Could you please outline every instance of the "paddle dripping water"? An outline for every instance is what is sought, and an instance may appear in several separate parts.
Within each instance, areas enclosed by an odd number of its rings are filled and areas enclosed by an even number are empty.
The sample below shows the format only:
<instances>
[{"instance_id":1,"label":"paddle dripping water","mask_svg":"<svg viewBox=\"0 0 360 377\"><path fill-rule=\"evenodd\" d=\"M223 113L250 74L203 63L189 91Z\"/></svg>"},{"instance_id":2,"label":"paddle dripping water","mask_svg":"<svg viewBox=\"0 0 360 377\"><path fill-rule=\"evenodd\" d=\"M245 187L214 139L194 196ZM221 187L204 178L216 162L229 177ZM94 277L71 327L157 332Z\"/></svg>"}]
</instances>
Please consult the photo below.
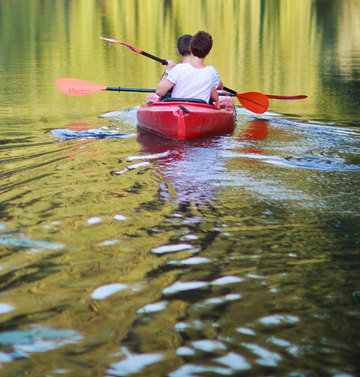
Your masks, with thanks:
<instances>
[{"instance_id":1,"label":"paddle dripping water","mask_svg":"<svg viewBox=\"0 0 360 377\"><path fill-rule=\"evenodd\" d=\"M326 2L304 0L253 2L196 2L188 0L161 2L139 2L108 0L104 2L88 0L83 8L79 2L57 2L55 9L42 1L22 2L22 13L16 1L0 1L1 48L0 137L1 194L0 215L0 374L6 376L208 376L358 376L359 291L359 129L356 32L358 1ZM310 96L304 101L270 101L269 111L259 116L237 105L235 129L223 135L180 142L155 136L137 128L136 113L146 94L100 92L89 96L65 96L54 86L54 77L70 77L123 86L155 88L164 67L123 48L96 41L101 34L122 38L159 56L176 59L177 30L194 31L199 18L214 37L214 47L208 62L216 67L225 83L239 90L281 94L305 93ZM226 23L207 22L225 17Z\"/></svg>"}]
</instances>

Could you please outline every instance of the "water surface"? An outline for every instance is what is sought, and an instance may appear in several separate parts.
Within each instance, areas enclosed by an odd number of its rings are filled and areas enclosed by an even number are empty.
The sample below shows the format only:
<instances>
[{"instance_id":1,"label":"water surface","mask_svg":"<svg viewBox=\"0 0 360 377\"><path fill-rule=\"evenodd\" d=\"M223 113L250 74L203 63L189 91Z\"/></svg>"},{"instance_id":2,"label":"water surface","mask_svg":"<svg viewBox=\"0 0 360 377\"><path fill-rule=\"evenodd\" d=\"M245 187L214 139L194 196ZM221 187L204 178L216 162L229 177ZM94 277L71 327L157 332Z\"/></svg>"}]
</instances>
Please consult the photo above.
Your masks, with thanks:
<instances>
[{"instance_id":1,"label":"water surface","mask_svg":"<svg viewBox=\"0 0 360 377\"><path fill-rule=\"evenodd\" d=\"M1 180L0 229L0 374L6 376L227 376L359 376L359 259L360 173L359 60L360 54L359 25L360 7L357 1L204 1L51 1L1 0L0 5L0 75L3 89L0 93L0 172ZM164 67L121 46L102 42L100 36L121 40L162 58L177 60L176 37L203 29L214 36L214 47L207 60L217 68L225 85L241 92L251 90L272 94L308 94L304 101L271 101L269 111L258 117L237 104L236 127L232 133L182 142L162 138L138 129L135 114L144 94L103 92L83 97L66 97L56 89L55 80L60 77L73 77L111 86L155 88Z\"/></svg>"}]
</instances>

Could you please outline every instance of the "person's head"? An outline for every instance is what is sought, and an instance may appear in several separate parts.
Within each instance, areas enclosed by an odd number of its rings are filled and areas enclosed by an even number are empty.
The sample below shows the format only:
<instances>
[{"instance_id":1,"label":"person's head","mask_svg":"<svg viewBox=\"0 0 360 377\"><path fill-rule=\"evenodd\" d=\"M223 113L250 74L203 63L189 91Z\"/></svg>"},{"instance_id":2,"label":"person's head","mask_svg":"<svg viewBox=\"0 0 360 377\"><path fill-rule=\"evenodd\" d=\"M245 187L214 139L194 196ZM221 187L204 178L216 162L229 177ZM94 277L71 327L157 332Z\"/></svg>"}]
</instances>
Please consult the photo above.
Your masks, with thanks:
<instances>
[{"instance_id":1,"label":"person's head","mask_svg":"<svg viewBox=\"0 0 360 377\"><path fill-rule=\"evenodd\" d=\"M204 58L210 51L213 43L211 35L207 33L204 31L199 31L191 38L190 43L190 47L191 53L195 56L200 58Z\"/></svg>"},{"instance_id":2,"label":"person's head","mask_svg":"<svg viewBox=\"0 0 360 377\"><path fill-rule=\"evenodd\" d=\"M181 56L186 56L191 54L189 47L191 38L192 38L192 35L188 34L183 34L185 35L180 36L178 40L178 50Z\"/></svg>"}]
</instances>

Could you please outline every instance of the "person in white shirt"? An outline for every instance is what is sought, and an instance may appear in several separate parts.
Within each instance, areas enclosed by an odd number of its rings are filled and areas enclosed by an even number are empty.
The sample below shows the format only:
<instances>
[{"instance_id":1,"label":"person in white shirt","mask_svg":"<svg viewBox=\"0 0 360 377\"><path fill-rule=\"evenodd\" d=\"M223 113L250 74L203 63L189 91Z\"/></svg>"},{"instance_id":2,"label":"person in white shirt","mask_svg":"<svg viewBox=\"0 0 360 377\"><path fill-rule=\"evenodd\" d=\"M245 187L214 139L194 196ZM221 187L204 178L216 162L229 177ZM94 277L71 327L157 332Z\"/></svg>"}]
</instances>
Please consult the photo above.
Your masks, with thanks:
<instances>
[{"instance_id":1,"label":"person in white shirt","mask_svg":"<svg viewBox=\"0 0 360 377\"><path fill-rule=\"evenodd\" d=\"M184 34L178 38L177 46L179 55L182 57L182 63L187 63L191 61L192 55L191 57L190 46L190 41L192 37L192 35L188 34ZM169 60L167 64L166 69L162 76L162 77L166 76L175 65L176 65L174 61L170 60ZM171 98L171 94L173 89L172 87L165 95L161 97L162 102L166 99Z\"/></svg>"},{"instance_id":2,"label":"person in white shirt","mask_svg":"<svg viewBox=\"0 0 360 377\"><path fill-rule=\"evenodd\" d=\"M173 87L172 96L174 98L201 99L208 103L211 99L217 103L218 97L217 89L222 89L222 84L218 73L213 66L205 66L204 61L212 47L212 36L204 31L200 31L191 38L190 43L191 58L188 62L184 62L176 65L172 62L169 62L168 66L156 89L156 94L163 97Z\"/></svg>"}]
</instances>

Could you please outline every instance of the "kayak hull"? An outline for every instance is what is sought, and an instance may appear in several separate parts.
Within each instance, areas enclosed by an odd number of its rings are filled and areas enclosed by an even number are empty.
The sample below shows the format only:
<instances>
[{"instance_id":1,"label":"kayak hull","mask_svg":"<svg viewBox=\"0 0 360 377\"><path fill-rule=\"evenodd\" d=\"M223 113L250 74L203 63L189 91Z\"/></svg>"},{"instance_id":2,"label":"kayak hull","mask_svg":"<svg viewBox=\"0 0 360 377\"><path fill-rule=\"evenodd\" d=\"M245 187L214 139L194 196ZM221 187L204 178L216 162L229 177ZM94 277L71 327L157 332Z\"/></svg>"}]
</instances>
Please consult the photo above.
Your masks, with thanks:
<instances>
[{"instance_id":1,"label":"kayak hull","mask_svg":"<svg viewBox=\"0 0 360 377\"><path fill-rule=\"evenodd\" d=\"M177 100L169 102L160 102L157 97L152 94L148 96L140 107L137 113L137 118L139 126L146 130L168 138L185 140L204 136L217 134L234 129L235 119L235 108L233 100L230 96L221 96L219 108L215 106L204 103L190 102L185 100Z\"/></svg>"}]
</instances>

